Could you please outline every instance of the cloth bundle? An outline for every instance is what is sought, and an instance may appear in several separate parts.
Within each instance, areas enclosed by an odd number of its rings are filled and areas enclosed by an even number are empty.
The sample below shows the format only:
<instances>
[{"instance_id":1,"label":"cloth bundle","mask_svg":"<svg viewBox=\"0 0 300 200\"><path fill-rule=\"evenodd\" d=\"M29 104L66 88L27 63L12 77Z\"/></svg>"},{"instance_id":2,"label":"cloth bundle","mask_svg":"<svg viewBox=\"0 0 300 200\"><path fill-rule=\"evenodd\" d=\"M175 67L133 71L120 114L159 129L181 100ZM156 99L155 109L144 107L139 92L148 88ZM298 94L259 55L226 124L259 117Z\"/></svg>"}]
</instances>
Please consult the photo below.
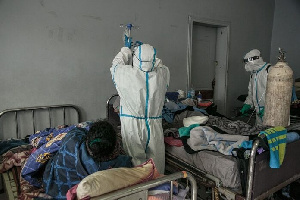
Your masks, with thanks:
<instances>
[{"instance_id":1,"label":"cloth bundle","mask_svg":"<svg viewBox=\"0 0 300 200\"><path fill-rule=\"evenodd\" d=\"M264 135L267 137L268 143L270 150L270 161L269 166L272 168L279 168L283 161L285 156L286 144L286 139L287 131L284 127L278 126L279 127L270 128L264 131L261 131L259 135Z\"/></svg>"}]
</instances>

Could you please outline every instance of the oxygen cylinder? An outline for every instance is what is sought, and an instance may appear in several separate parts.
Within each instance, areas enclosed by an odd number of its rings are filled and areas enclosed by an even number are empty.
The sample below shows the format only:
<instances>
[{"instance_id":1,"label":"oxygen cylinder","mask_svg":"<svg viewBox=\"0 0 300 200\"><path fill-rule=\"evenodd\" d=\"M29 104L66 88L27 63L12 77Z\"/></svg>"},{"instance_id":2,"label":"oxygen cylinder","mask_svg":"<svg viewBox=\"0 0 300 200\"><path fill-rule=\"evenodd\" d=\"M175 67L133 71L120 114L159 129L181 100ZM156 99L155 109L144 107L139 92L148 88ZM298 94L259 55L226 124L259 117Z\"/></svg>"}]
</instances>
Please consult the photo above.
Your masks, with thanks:
<instances>
[{"instance_id":1,"label":"oxygen cylinder","mask_svg":"<svg viewBox=\"0 0 300 200\"><path fill-rule=\"evenodd\" d=\"M270 68L270 70L268 74L266 90L265 99L265 108L263 120L263 124L267 126L281 126L285 127L289 125L291 100L293 83L293 72L292 70L285 61L284 52L279 49L280 55L276 64Z\"/></svg>"}]
</instances>

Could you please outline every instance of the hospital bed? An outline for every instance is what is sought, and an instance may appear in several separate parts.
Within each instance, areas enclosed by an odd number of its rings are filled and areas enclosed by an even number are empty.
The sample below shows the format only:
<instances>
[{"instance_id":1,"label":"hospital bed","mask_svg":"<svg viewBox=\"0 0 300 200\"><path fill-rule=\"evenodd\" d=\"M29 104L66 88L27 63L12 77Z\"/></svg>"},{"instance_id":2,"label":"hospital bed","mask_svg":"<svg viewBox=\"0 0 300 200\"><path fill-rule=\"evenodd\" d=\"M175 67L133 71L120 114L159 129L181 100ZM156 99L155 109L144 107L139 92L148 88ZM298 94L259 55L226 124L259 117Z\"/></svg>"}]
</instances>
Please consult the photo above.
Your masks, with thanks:
<instances>
[{"instance_id":1,"label":"hospital bed","mask_svg":"<svg viewBox=\"0 0 300 200\"><path fill-rule=\"evenodd\" d=\"M262 140L256 139L253 143L249 160L247 180L243 180L246 182L246 186L244 195L241 189L241 173L238 160L232 156L226 156L218 152L204 150L194 154L188 154L183 147L179 147L166 145L166 172L172 173L176 171L184 170L190 172L196 179L199 187L203 187L211 188L211 196L207 199L244 199L248 200L253 199L264 199L296 180L300 178L300 161L298 158L300 151L300 140L295 141L287 145L285 158L283 163L279 169L271 169L269 166L269 160L270 156L268 151L258 155L256 154L259 143ZM118 125L120 124L120 119L115 111L114 113L113 102L119 96L115 94L110 97L107 102L107 118L114 123ZM299 119L294 120L295 123L300 123ZM199 199L204 199L200 195Z\"/></svg>"},{"instance_id":2,"label":"hospital bed","mask_svg":"<svg viewBox=\"0 0 300 200\"><path fill-rule=\"evenodd\" d=\"M40 106L9 109L3 110L0 114L0 138L2 142L7 141L13 140L18 141L24 141L27 136L39 130L42 130L49 127L54 127L58 125L63 125L74 124L79 123L81 119L80 110L77 106L69 104L62 105ZM21 183L20 179L21 165L25 160L25 156L29 156L31 151L25 151L16 153L23 156L24 160L20 159L20 161L16 163L17 157L15 160L11 160L16 164L10 165L5 169L2 164L1 172L3 171L0 175L2 175L3 185L5 189L6 195L8 199L17 199L21 192ZM29 148L25 150L28 150L33 147L28 144ZM11 162L9 159L5 163Z\"/></svg>"},{"instance_id":3,"label":"hospital bed","mask_svg":"<svg viewBox=\"0 0 300 200\"><path fill-rule=\"evenodd\" d=\"M81 120L81 114L80 110L77 106L69 104L63 105L41 106L9 109L0 112L0 131L1 141L5 141L12 138L17 139L23 139L30 134L49 127L55 127L58 125L71 125L79 123ZM176 179L184 179L188 180L191 189L190 192L190 198L195 200L197 196L197 186L194 177L189 172L181 171L177 171L177 172L157 179L130 186L130 187L115 191L99 196L93 197L93 199L120 199L124 200L135 199L147 199L148 195L148 189L159 185L163 183L170 182L171 186ZM22 180L20 180L21 164L20 162L18 165L14 165L7 169L2 169L3 173L0 173L0 179L3 184L1 190L5 189L4 195L10 200L20 198ZM27 157L30 153L26 152ZM171 189L170 195L172 195L172 191ZM25 191L29 193L32 191Z\"/></svg>"}]
</instances>

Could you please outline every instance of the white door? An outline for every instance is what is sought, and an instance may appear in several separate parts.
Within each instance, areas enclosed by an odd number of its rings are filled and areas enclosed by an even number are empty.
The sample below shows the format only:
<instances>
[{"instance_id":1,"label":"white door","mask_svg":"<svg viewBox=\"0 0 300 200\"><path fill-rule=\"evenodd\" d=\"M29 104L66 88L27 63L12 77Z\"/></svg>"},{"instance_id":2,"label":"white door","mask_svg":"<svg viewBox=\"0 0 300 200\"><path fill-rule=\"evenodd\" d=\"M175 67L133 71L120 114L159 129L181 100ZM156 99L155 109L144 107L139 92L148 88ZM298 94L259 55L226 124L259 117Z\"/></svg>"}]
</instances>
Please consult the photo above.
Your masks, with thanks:
<instances>
[{"instance_id":1,"label":"white door","mask_svg":"<svg viewBox=\"0 0 300 200\"><path fill-rule=\"evenodd\" d=\"M217 28L209 27L205 26L195 23L193 27L192 55L191 81L192 87L196 90L212 90L212 82L215 77L216 42L217 40Z\"/></svg>"},{"instance_id":2,"label":"white door","mask_svg":"<svg viewBox=\"0 0 300 200\"><path fill-rule=\"evenodd\" d=\"M218 112L224 115L227 115L226 105L227 85L227 61L228 41L228 29L225 27L219 27L217 31L216 55L215 78L214 101L217 106L218 106Z\"/></svg>"},{"instance_id":3,"label":"white door","mask_svg":"<svg viewBox=\"0 0 300 200\"><path fill-rule=\"evenodd\" d=\"M227 95L227 79L228 57L229 35L229 23L225 22L202 20L195 19L189 16L188 54L187 64L188 80L187 89L194 87L194 89L207 90L214 89L213 101L217 106L217 110L220 114L227 115L226 103ZM215 78L215 87L212 89L212 82Z\"/></svg>"}]
</instances>

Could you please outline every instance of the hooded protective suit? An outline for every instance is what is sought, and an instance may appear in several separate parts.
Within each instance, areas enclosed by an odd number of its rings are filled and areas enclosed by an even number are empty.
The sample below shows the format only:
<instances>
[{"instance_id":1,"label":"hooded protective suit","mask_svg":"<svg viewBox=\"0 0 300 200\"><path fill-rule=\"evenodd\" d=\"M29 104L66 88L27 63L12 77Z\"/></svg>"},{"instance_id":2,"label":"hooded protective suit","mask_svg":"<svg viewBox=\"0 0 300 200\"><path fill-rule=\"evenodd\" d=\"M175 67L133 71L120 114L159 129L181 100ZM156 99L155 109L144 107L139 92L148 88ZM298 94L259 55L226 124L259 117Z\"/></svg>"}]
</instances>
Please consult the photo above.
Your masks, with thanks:
<instances>
[{"instance_id":1,"label":"hooded protective suit","mask_svg":"<svg viewBox=\"0 0 300 200\"><path fill-rule=\"evenodd\" d=\"M244 60L245 66L245 70L251 72L250 79L248 87L248 95L244 103L244 105L241 111L243 114L249 110L249 109L254 107L254 108L256 112L256 124L262 124L262 119L264 111L265 101L265 96L266 86L267 82L268 70L271 65L268 63L264 62L262 58L259 50L255 49L253 49L245 55Z\"/></svg>"},{"instance_id":2,"label":"hooded protective suit","mask_svg":"<svg viewBox=\"0 0 300 200\"><path fill-rule=\"evenodd\" d=\"M121 131L124 148L128 155L132 156L134 165L138 165L144 162L149 158L153 158L155 165L160 173L164 173L165 161L165 150L162 123L162 109L164 104L165 96L169 82L170 76L168 68L162 64L162 61L156 57L156 49L146 43L135 48L133 54L128 47L123 47L113 60L111 69L112 78L116 88L120 97L120 109Z\"/></svg>"}]
</instances>

